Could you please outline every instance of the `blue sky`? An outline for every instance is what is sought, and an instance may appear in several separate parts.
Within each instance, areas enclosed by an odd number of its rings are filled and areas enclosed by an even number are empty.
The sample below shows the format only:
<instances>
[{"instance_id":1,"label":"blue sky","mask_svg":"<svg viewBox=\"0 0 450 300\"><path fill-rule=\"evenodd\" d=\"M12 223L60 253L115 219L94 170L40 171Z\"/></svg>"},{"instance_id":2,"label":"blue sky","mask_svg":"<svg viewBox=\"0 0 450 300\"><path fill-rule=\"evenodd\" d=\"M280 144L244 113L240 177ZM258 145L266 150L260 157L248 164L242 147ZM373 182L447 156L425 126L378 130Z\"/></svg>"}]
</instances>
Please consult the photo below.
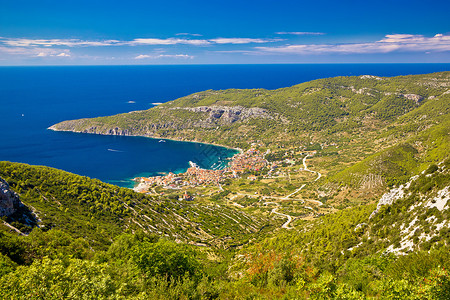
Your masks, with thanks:
<instances>
[{"instance_id":1,"label":"blue sky","mask_svg":"<svg viewBox=\"0 0 450 300\"><path fill-rule=\"evenodd\" d=\"M230 64L285 63L411 63L415 62L432 63L450 63L450 1L405 1L401 0L381 1L298 1L284 0L173 1L95 1L56 1L0 0L0 65L117 65L140 64Z\"/></svg>"}]
</instances>

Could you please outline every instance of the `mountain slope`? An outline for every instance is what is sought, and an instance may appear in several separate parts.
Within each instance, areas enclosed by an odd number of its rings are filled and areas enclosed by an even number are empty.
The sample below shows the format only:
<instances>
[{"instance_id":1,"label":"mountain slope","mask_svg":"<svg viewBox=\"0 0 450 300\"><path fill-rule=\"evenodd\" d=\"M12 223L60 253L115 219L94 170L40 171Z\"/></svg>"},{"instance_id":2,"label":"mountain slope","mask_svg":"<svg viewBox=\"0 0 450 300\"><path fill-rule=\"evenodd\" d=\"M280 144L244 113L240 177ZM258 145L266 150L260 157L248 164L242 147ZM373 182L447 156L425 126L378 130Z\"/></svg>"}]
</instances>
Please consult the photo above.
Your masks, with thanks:
<instances>
[{"instance_id":1,"label":"mountain slope","mask_svg":"<svg viewBox=\"0 0 450 300\"><path fill-rule=\"evenodd\" d=\"M244 90L205 91L174 100L147 110L112 116L68 121L53 125L49 129L101 134L133 135L194 141L199 141L245 148L256 142L276 153L281 148L278 155L285 155L285 150L310 149L313 144L318 157L322 156L316 167L328 175L316 184L322 185L326 182L332 184L327 196L334 195L341 184L354 189L372 189L381 192L388 186L401 183L430 164L441 161L448 155L450 123L450 71L430 74L384 78L372 76L340 77L316 80L291 87L271 91L262 89Z\"/></svg>"},{"instance_id":2,"label":"mountain slope","mask_svg":"<svg viewBox=\"0 0 450 300\"><path fill-rule=\"evenodd\" d=\"M125 231L133 231L142 230L146 232L165 236L185 242L202 243L219 246L227 247L247 240L251 235L270 223L269 220L256 216L251 216L228 207L220 207L206 203L188 202L170 199L166 197L152 197L136 193L131 190L103 183L97 180L46 167L6 162L0 162L0 175L20 196L22 202L34 208L35 212L42 221L38 224L44 231L53 228L61 230L76 238L84 238L95 247L103 247L109 244L114 237Z\"/></svg>"},{"instance_id":3,"label":"mountain slope","mask_svg":"<svg viewBox=\"0 0 450 300\"><path fill-rule=\"evenodd\" d=\"M240 250L230 263L229 275L242 282L250 282L261 289L260 294L275 284L291 284L298 288L291 290L293 295L300 292L306 297L319 294L324 298L344 297L348 299L359 299L367 297L373 297L385 299L396 296L402 299L445 299L446 296L426 296L429 291L427 285L437 284L442 287L443 295L447 295L450 290L449 274L445 271L450 265L448 251L450 246L450 159L436 165L432 165L419 176L415 176L406 184L391 190L380 198L378 205L362 205L323 216L312 222L297 222L297 231L286 231L247 246Z\"/></svg>"}]
</instances>

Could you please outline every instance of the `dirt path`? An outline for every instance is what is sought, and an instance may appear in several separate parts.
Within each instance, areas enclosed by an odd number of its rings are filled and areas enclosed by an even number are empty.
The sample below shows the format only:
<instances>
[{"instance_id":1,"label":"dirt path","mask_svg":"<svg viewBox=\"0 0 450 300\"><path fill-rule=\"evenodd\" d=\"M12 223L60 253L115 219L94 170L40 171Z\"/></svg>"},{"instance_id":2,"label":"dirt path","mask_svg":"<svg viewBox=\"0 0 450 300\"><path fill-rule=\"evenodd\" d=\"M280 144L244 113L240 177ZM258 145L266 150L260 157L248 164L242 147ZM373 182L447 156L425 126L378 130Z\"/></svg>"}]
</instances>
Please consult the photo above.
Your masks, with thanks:
<instances>
[{"instance_id":1,"label":"dirt path","mask_svg":"<svg viewBox=\"0 0 450 300\"><path fill-rule=\"evenodd\" d=\"M266 202L265 205L269 203L273 203L277 205L278 206L273 209L272 208L272 213L283 216L288 218L288 219L282 226L282 228L291 229L293 229L293 227L288 227L293 218L290 215L284 214L277 212L277 211L279 204L274 202ZM320 172L311 170L307 167L306 161L308 157L312 157L314 155L308 154L303 158L302 162L304 167L304 169L302 170L318 174L317 175L317 177L314 181L314 182L320 179L322 175ZM283 200L287 200L294 195L302 190L306 185L307 184L304 184L290 194L280 199ZM303 202L307 201L315 203L319 205L320 206L324 204L320 201L316 200L302 200ZM311 210L314 210L310 207L304 207Z\"/></svg>"},{"instance_id":2,"label":"dirt path","mask_svg":"<svg viewBox=\"0 0 450 300\"><path fill-rule=\"evenodd\" d=\"M293 227L288 227L288 226L292 220L292 216L285 214L284 214L277 212L278 207L277 207L273 209L272 210L271 212L278 215L283 216L288 218L288 219L282 226L282 228L289 229L293 229Z\"/></svg>"},{"instance_id":3,"label":"dirt path","mask_svg":"<svg viewBox=\"0 0 450 300\"><path fill-rule=\"evenodd\" d=\"M263 205L273 204L277 206L278 207L273 208L271 212L272 213L285 217L287 217L287 221L282 225L282 228L289 229L293 229L293 227L288 227L288 226L292 220L293 219L292 216L285 214L277 212L277 208L278 209L280 205L276 202L265 202Z\"/></svg>"},{"instance_id":4,"label":"dirt path","mask_svg":"<svg viewBox=\"0 0 450 300\"><path fill-rule=\"evenodd\" d=\"M307 155L303 158L303 160L304 170L310 172L315 173L319 176L313 181L316 181L321 178L322 174L319 172L308 169L307 165L306 164L306 160L308 157L312 157L314 155L309 154Z\"/></svg>"},{"instance_id":5,"label":"dirt path","mask_svg":"<svg viewBox=\"0 0 450 300\"><path fill-rule=\"evenodd\" d=\"M302 190L307 184L304 184L290 194L283 197L271 196L262 196L262 201L268 198L272 199L283 200L302 201L304 204L306 200L307 201L312 202L320 206L324 204L320 201L307 199L308 200L298 199L294 199L290 198ZM292 216L278 212L277 210L280 206L280 204L276 202L264 202L263 205L273 204L277 206L270 211L273 213L287 218L287 220L282 226L282 228L288 229L292 229L295 227L289 227L289 225L295 217L293 218ZM259 195L248 194L242 193L237 193L231 197L230 200L232 203L232 205L243 208L243 206L233 201L236 197L241 196L246 196L252 198L256 198L261 196ZM309 154L304 157L302 161L304 166L303 170L317 174L317 177L314 182L321 178L322 174L319 172L308 169L306 162L306 158L314 156ZM314 209L308 206L304 207L308 209L312 210Z\"/></svg>"},{"instance_id":6,"label":"dirt path","mask_svg":"<svg viewBox=\"0 0 450 300\"><path fill-rule=\"evenodd\" d=\"M303 163L304 169L302 170L307 171L312 173L316 173L318 175L314 182L321 178L322 174L319 172L308 169L308 167L306 163L306 159L309 157L311 157L314 155L309 154L305 156L302 161ZM303 189L306 185L307 184L303 184L303 185L292 193L284 197L283 200L287 200L294 195ZM321 203L318 205L322 205L322 203L320 201L314 200L308 200L310 201L318 203Z\"/></svg>"},{"instance_id":7,"label":"dirt path","mask_svg":"<svg viewBox=\"0 0 450 300\"><path fill-rule=\"evenodd\" d=\"M289 200L287 199L289 198L298 192L304 187L307 185L305 184L303 184L303 185L292 193L288 195L281 199L285 200Z\"/></svg>"}]
</instances>

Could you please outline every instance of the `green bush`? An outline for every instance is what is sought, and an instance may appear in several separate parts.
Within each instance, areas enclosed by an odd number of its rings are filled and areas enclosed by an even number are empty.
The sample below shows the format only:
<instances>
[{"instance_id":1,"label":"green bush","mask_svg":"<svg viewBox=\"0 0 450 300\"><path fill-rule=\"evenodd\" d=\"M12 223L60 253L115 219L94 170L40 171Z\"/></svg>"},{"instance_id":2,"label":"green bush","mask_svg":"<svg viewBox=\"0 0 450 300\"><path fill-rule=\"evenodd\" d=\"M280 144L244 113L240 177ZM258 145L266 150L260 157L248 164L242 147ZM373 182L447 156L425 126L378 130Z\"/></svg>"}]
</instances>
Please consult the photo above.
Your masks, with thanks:
<instances>
[{"instance_id":1,"label":"green bush","mask_svg":"<svg viewBox=\"0 0 450 300\"><path fill-rule=\"evenodd\" d=\"M179 279L188 274L189 277L196 278L202 274L201 266L196 257L196 253L186 245L182 244L177 244L173 242L162 239L155 243L148 242L146 241L136 244L131 251L131 256L132 260L141 271L149 277L158 276L166 277L170 280L174 280Z\"/></svg>"}]
</instances>

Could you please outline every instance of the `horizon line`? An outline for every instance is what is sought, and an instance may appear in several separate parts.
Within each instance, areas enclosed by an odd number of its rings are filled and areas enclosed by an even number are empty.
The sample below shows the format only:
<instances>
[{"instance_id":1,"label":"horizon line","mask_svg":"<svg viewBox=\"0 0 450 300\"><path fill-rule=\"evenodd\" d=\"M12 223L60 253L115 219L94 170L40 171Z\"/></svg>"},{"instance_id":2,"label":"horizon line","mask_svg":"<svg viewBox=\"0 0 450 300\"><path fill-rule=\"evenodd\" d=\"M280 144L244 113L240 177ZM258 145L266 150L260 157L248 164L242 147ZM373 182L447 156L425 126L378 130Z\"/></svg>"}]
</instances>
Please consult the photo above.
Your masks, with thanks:
<instances>
[{"instance_id":1,"label":"horizon line","mask_svg":"<svg viewBox=\"0 0 450 300\"><path fill-rule=\"evenodd\" d=\"M45 64L15 65L0 65L0 67L77 67L100 66L112 66L110 67L119 66L207 66L244 65L332 65L330 64L337 65L352 64L356 65L369 64L375 65L376 64L384 65L391 64L430 64L441 65L450 64L450 62L317 62L313 63L305 62L300 63L239 63L217 63L209 64L211 63L185 64Z\"/></svg>"}]
</instances>

